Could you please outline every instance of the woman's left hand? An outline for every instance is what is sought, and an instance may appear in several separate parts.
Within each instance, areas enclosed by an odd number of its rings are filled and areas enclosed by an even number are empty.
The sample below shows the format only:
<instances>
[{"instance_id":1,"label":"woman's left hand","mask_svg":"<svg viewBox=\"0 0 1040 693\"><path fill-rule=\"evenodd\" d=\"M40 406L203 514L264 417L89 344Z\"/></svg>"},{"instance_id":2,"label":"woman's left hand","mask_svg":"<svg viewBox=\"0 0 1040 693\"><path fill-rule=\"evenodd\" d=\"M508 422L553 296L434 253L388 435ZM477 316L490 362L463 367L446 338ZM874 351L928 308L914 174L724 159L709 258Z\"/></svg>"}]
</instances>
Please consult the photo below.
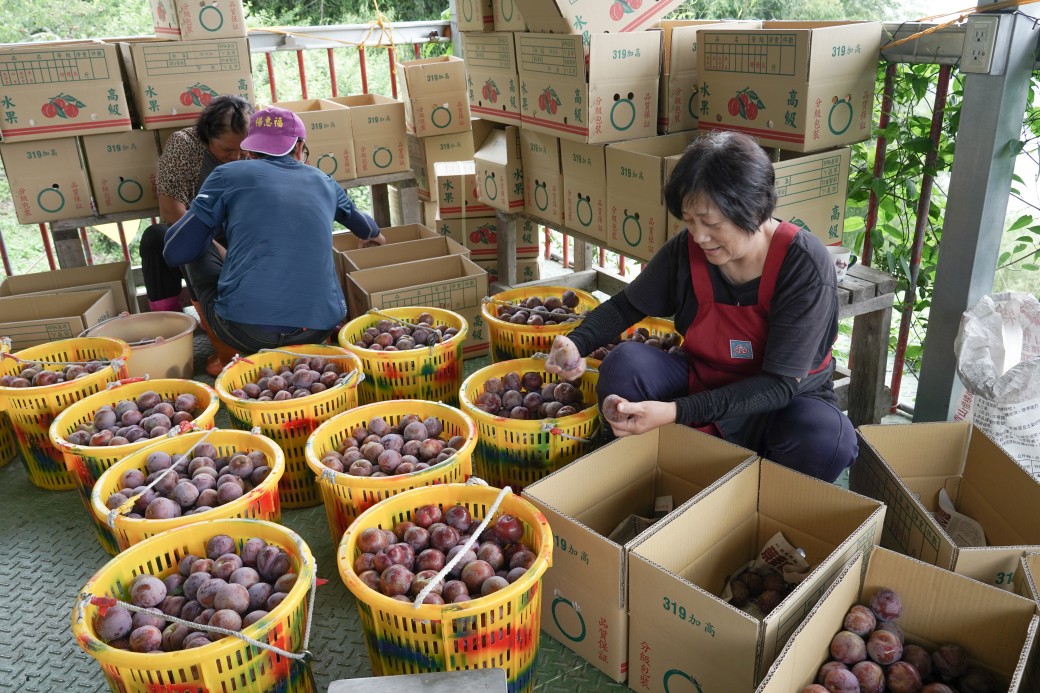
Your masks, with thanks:
<instances>
[{"instance_id":1,"label":"woman's left hand","mask_svg":"<svg viewBox=\"0 0 1040 693\"><path fill-rule=\"evenodd\" d=\"M676 419L676 405L672 402L649 401L639 402L632 402L625 400L618 404L618 412L625 417L621 422L609 422L614 434L619 437L642 434L664 425L674 423Z\"/></svg>"}]
</instances>

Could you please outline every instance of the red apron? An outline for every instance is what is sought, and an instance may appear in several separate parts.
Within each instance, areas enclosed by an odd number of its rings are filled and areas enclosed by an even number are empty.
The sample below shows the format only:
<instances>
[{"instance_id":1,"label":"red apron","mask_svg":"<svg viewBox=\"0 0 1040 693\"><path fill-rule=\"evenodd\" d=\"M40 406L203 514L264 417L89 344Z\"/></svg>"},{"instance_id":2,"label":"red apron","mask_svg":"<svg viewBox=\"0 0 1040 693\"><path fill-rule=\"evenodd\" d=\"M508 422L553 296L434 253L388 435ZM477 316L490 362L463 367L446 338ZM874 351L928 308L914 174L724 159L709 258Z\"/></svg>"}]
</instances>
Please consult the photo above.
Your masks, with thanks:
<instances>
[{"instance_id":1,"label":"red apron","mask_svg":"<svg viewBox=\"0 0 1040 693\"><path fill-rule=\"evenodd\" d=\"M768 334L768 316L778 274L790 243L799 229L795 225L784 222L777 227L771 240L759 285L757 304L748 306L722 304L715 301L708 261L699 247L689 235L689 259L693 289L697 302L696 317L685 333L682 346L689 364L689 394L712 390L745 379L760 372ZM722 438L719 427L714 423L696 428ZM826 368L831 360L829 352L827 357L811 374Z\"/></svg>"}]
</instances>

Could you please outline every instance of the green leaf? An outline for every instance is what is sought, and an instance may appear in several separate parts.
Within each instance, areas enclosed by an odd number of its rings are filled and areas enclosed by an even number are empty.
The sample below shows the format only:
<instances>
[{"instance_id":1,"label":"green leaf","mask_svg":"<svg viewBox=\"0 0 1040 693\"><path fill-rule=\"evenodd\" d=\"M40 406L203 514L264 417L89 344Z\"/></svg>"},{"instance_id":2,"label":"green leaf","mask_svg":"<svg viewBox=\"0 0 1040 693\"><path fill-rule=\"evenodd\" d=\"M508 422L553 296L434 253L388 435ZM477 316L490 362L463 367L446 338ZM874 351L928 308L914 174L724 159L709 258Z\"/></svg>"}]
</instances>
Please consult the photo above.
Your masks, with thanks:
<instances>
[{"instance_id":1,"label":"green leaf","mask_svg":"<svg viewBox=\"0 0 1040 693\"><path fill-rule=\"evenodd\" d=\"M1007 230L1008 232L1017 230L1026 226L1033 221L1033 217L1029 215L1023 215L1016 219Z\"/></svg>"}]
</instances>

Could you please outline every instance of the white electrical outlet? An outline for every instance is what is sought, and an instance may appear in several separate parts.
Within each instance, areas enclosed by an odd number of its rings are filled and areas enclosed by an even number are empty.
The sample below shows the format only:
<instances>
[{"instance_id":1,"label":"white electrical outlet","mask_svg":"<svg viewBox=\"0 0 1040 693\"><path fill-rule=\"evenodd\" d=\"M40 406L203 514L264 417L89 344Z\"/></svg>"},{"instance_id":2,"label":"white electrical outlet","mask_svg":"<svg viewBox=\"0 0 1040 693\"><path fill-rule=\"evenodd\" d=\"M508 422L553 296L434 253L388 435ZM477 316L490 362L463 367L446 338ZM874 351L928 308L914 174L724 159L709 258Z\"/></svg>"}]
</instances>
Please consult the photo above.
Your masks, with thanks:
<instances>
[{"instance_id":1,"label":"white electrical outlet","mask_svg":"<svg viewBox=\"0 0 1040 693\"><path fill-rule=\"evenodd\" d=\"M961 60L959 66L961 72L987 74L1000 74L993 71L994 56L996 48L996 40L999 23L999 16L974 14L967 18L966 29Z\"/></svg>"}]
</instances>

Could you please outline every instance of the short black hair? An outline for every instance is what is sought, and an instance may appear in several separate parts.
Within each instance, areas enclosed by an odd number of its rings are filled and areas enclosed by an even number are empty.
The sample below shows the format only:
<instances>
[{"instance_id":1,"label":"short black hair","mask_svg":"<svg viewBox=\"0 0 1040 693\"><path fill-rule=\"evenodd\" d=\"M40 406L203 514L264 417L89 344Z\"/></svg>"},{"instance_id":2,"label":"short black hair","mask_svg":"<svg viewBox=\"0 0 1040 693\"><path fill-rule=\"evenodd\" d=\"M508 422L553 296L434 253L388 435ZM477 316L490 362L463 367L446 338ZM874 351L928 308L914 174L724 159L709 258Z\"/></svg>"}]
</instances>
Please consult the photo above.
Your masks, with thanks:
<instances>
[{"instance_id":1,"label":"short black hair","mask_svg":"<svg viewBox=\"0 0 1040 693\"><path fill-rule=\"evenodd\" d=\"M770 218L776 206L775 172L768 154L755 140L741 133L717 130L695 138L682 155L665 186L664 192L667 209L678 219L683 219L683 210L693 198L704 196L711 200L727 219L750 234L756 233L761 224Z\"/></svg>"},{"instance_id":2,"label":"short black hair","mask_svg":"<svg viewBox=\"0 0 1040 693\"><path fill-rule=\"evenodd\" d=\"M205 144L229 131L245 136L248 132L248 120L254 111L254 107L244 98L234 95L221 95L216 97L203 109L195 126L196 133L200 141Z\"/></svg>"}]
</instances>

